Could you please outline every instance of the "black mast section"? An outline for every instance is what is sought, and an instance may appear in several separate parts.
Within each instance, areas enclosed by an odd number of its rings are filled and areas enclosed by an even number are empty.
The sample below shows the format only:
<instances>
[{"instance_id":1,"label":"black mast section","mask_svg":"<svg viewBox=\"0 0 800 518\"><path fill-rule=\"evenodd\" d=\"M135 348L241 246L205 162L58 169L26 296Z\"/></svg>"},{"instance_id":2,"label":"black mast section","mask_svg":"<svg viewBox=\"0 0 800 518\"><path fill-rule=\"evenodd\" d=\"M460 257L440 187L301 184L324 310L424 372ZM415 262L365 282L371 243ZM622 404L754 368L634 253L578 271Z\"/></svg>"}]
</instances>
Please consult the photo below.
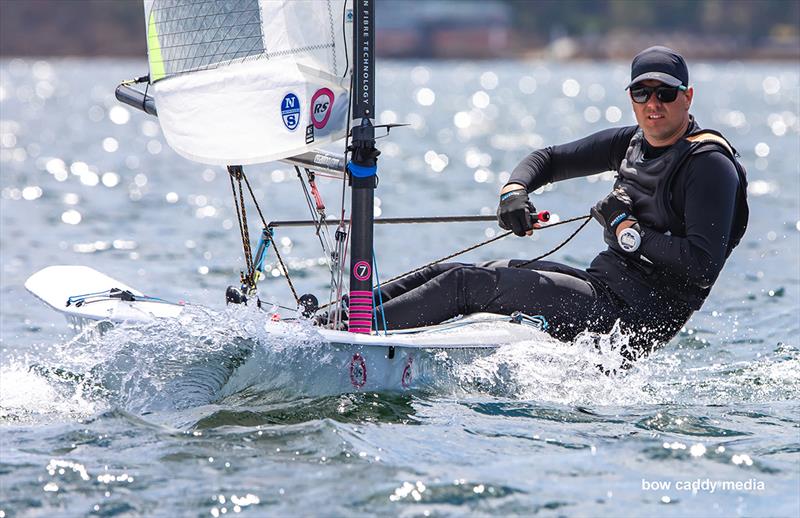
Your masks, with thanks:
<instances>
[{"instance_id":1,"label":"black mast section","mask_svg":"<svg viewBox=\"0 0 800 518\"><path fill-rule=\"evenodd\" d=\"M354 54L353 97L352 116L356 121L361 120L352 128L351 151L351 160L348 166L352 191L351 204L350 298L349 331L356 333L370 333L372 329L372 318L374 306L372 296L374 192L377 182L377 158L380 153L375 147L374 128L371 120L374 116L374 77L375 67L374 44L374 0L355 0Z\"/></svg>"}]
</instances>

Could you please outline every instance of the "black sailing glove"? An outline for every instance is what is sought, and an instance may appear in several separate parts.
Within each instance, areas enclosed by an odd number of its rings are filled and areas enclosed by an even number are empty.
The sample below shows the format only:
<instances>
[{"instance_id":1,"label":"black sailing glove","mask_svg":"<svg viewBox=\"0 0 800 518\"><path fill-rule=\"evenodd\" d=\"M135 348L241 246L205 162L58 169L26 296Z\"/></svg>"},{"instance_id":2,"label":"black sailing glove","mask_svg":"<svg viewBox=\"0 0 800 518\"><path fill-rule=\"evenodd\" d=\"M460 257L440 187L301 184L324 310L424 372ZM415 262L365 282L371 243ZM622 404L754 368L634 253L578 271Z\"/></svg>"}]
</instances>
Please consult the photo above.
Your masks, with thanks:
<instances>
[{"instance_id":1,"label":"black sailing glove","mask_svg":"<svg viewBox=\"0 0 800 518\"><path fill-rule=\"evenodd\" d=\"M536 212L535 208L529 199L527 191L524 186L501 195L497 213L498 223L500 227L506 230L512 230L516 236L525 236L527 232L533 230L533 226L532 217Z\"/></svg>"},{"instance_id":2,"label":"black sailing glove","mask_svg":"<svg viewBox=\"0 0 800 518\"><path fill-rule=\"evenodd\" d=\"M633 204L627 193L621 188L616 188L605 198L594 206L590 212L593 217L604 226L624 252L632 253L638 250L642 240L643 232L639 225L637 219L632 212ZM618 235L616 231L618 226L624 221L633 221L633 225L625 229Z\"/></svg>"},{"instance_id":3,"label":"black sailing glove","mask_svg":"<svg viewBox=\"0 0 800 518\"><path fill-rule=\"evenodd\" d=\"M637 222L636 218L632 215L633 204L631 199L625 191L621 188L616 188L605 198L596 204L590 211L592 216L611 233L611 235L616 237L616 230L619 224L627 220Z\"/></svg>"}]
</instances>

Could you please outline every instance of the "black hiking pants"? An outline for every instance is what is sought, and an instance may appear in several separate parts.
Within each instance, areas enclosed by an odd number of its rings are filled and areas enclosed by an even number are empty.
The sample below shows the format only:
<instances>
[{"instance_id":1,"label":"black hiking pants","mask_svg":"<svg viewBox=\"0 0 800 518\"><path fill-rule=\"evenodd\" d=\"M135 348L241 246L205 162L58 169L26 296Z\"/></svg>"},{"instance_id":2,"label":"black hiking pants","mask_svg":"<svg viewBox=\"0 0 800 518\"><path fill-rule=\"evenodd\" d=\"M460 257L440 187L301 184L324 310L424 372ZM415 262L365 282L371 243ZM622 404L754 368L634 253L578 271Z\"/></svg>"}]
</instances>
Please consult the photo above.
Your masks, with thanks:
<instances>
[{"instance_id":1,"label":"black hiking pants","mask_svg":"<svg viewBox=\"0 0 800 518\"><path fill-rule=\"evenodd\" d=\"M657 315L648 307L632 307L617 296L599 280L582 270L549 261L539 261L520 267L514 267L526 262L521 260L504 260L477 264L445 263L432 266L381 287L380 298L376 295L376 303L383 302L383 315L378 315L379 325L385 316L388 329L402 329L436 324L457 316L480 312L507 314L519 311L529 315L542 315L548 323L547 333L563 341L571 341L584 330L602 333L608 333L619 319L625 331L634 333L630 344L637 354L648 352L655 342L665 342L674 336L691 314Z\"/></svg>"}]
</instances>

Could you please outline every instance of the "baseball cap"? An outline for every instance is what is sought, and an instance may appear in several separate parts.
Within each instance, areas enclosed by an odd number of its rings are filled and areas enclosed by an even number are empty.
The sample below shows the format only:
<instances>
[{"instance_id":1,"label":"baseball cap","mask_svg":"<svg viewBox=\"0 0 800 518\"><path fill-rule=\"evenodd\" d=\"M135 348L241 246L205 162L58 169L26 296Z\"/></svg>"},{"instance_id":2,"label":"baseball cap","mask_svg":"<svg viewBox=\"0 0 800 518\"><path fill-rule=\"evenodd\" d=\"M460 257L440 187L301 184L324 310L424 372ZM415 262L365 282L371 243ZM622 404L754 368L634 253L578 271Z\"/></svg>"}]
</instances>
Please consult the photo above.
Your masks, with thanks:
<instances>
[{"instance_id":1,"label":"baseball cap","mask_svg":"<svg viewBox=\"0 0 800 518\"><path fill-rule=\"evenodd\" d=\"M631 81L625 89L629 88L634 84L646 80L656 80L673 87L681 85L688 86L689 77L686 63L683 57L674 50L663 46L653 46L642 51L634 57L631 66Z\"/></svg>"}]
</instances>

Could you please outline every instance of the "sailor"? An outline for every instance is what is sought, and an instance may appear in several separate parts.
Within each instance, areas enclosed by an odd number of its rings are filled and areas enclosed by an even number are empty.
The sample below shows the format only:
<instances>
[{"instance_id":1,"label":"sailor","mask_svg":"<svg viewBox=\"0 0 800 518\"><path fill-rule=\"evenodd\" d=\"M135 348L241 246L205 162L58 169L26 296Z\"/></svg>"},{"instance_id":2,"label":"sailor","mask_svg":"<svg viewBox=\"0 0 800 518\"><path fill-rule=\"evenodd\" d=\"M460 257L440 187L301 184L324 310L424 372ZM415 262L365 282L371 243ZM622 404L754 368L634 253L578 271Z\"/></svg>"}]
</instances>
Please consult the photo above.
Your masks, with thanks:
<instances>
[{"instance_id":1,"label":"sailor","mask_svg":"<svg viewBox=\"0 0 800 518\"><path fill-rule=\"evenodd\" d=\"M670 340L706 299L726 260L745 232L748 218L745 172L732 145L717 131L702 128L690 113L694 93L684 58L672 49L657 45L641 52L632 60L630 84L626 87L638 125L604 130L576 141L535 150L520 162L501 191L497 213L500 227L520 236L531 235L536 225L531 221L535 210L528 193L551 183L613 170L618 173L612 192L592 208L591 214L602 226L607 247L584 270L543 260L522 266L523 260L497 261L480 265L439 264L383 287L382 310L389 328L407 328L439 323L455 316L479 312L510 314L516 311L546 317L549 333L562 340L571 340L584 330L607 333L617 321L631 338L626 354L631 360Z\"/></svg>"}]
</instances>

